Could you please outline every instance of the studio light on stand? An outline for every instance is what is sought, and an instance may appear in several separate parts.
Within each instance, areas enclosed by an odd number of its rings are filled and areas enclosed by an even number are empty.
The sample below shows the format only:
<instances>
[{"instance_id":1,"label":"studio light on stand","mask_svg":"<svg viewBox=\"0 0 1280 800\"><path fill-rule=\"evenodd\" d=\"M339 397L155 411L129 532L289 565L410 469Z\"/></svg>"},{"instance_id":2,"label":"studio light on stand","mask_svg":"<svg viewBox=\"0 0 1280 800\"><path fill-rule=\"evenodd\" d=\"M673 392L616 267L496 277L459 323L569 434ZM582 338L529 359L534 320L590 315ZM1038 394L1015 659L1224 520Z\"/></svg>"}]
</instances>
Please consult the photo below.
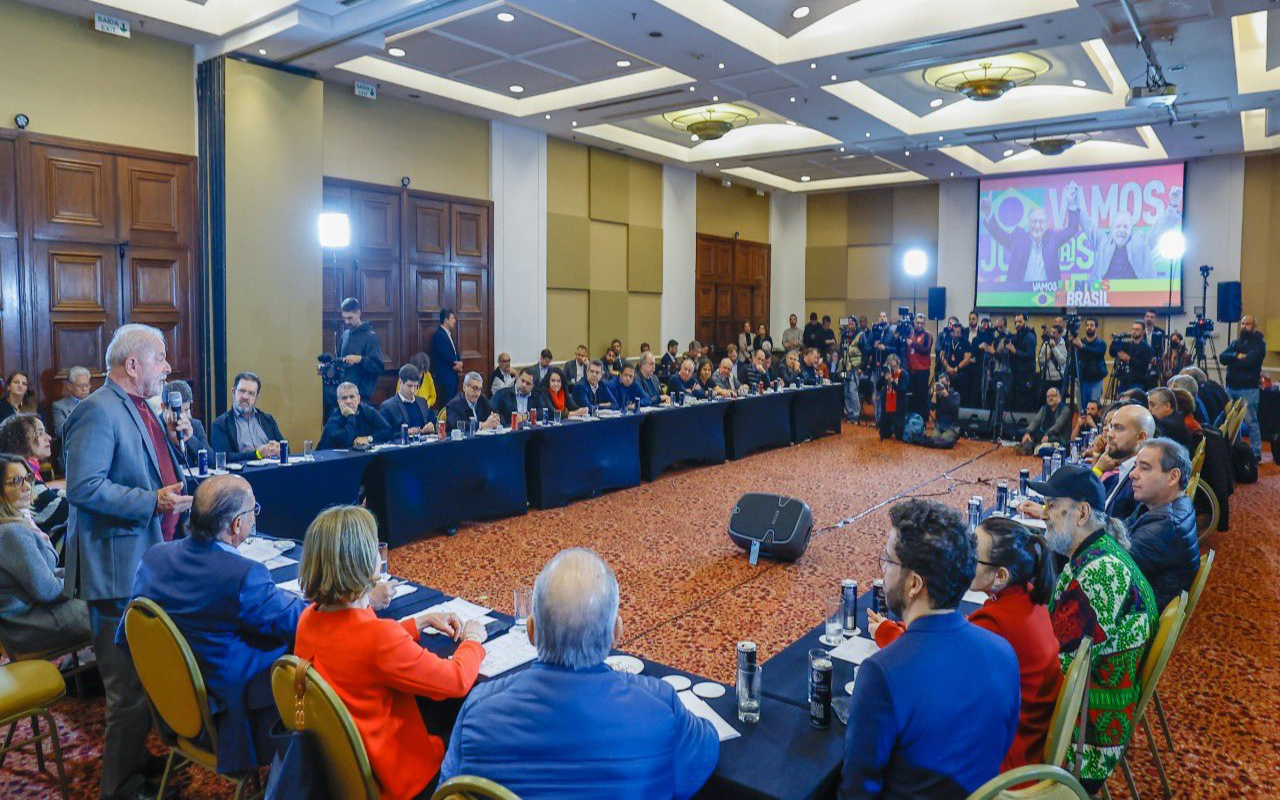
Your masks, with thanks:
<instances>
[{"instance_id":1,"label":"studio light on stand","mask_svg":"<svg viewBox=\"0 0 1280 800\"><path fill-rule=\"evenodd\" d=\"M913 315L917 313L918 280L926 273L928 265L928 256L922 249L914 248L905 252L903 256L903 269L905 274L913 279L913 294L912 311Z\"/></svg>"},{"instance_id":2,"label":"studio light on stand","mask_svg":"<svg viewBox=\"0 0 1280 800\"><path fill-rule=\"evenodd\" d=\"M350 242L350 227L349 218L346 213L334 212L324 212L319 215L318 228L319 242L322 248L333 250L349 247Z\"/></svg>"},{"instance_id":3,"label":"studio light on stand","mask_svg":"<svg viewBox=\"0 0 1280 800\"><path fill-rule=\"evenodd\" d=\"M1181 283L1182 260L1186 247L1186 240L1184 234L1178 229L1170 229L1162 234L1157 241L1157 253L1169 262L1169 270L1168 291L1166 301L1166 340L1173 330L1172 317L1173 307L1172 294L1175 273L1179 276L1179 287Z\"/></svg>"}]
</instances>

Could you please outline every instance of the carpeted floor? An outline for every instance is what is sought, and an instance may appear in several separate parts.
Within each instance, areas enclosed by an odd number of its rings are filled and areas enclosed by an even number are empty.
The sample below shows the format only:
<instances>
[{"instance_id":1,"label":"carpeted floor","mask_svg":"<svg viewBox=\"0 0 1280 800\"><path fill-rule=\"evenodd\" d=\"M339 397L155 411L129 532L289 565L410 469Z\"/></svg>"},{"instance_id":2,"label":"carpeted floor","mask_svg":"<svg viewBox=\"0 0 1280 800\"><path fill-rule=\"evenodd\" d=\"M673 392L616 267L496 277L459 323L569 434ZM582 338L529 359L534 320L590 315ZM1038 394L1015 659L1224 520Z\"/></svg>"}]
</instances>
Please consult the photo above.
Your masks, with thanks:
<instances>
[{"instance_id":1,"label":"carpeted floor","mask_svg":"<svg viewBox=\"0 0 1280 800\"><path fill-rule=\"evenodd\" d=\"M1010 478L1031 461L983 443L964 442L948 453L880 442L872 430L847 425L842 436L754 455L742 461L667 474L655 482L560 509L464 527L456 538L437 537L392 551L392 572L509 613L514 588L530 585L543 564L562 547L592 546L615 568L622 590L623 648L725 682L732 681L735 641L753 639L766 659L820 621L824 599L838 592L840 578L856 577L864 588L879 574L877 560L887 532L889 505L900 496L931 496L960 508L975 493L992 500L996 478ZM1163 759L1178 797L1280 797L1280 594L1276 590L1280 564L1280 469L1267 460L1259 484L1241 487L1233 500L1234 530L1210 540L1219 555L1203 601L1164 675L1161 693L1177 752ZM803 498L813 507L816 530L850 519L847 525L818 533L799 564L750 566L724 530L733 501L746 491L776 492ZM102 702L67 700L56 707L77 796L95 795L102 728ZM52 785L34 772L34 758L12 756L0 773L0 797L45 797ZM1131 755L1141 794L1156 797L1161 789L1141 734ZM185 796L230 796L229 784L199 772L182 781ZM1128 795L1119 773L1108 785L1115 797Z\"/></svg>"}]
</instances>

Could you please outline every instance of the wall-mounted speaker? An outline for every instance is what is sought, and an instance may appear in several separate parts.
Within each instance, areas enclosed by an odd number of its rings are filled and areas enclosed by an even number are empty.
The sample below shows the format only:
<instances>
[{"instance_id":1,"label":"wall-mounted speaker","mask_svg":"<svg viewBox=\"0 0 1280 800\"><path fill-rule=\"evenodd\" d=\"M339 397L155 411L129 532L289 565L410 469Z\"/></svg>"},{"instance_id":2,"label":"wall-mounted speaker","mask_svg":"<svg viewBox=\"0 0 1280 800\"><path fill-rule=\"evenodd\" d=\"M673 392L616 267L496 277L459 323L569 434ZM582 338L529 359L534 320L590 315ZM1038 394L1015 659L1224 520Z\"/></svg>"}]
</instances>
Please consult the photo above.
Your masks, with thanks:
<instances>
[{"instance_id":1,"label":"wall-mounted speaker","mask_svg":"<svg viewBox=\"0 0 1280 800\"><path fill-rule=\"evenodd\" d=\"M928 287L928 318L931 320L944 320L947 318L946 307L946 287Z\"/></svg>"},{"instance_id":2,"label":"wall-mounted speaker","mask_svg":"<svg viewBox=\"0 0 1280 800\"><path fill-rule=\"evenodd\" d=\"M1217 288L1217 321L1224 323L1238 323L1242 315L1242 286L1240 281L1219 281Z\"/></svg>"}]
</instances>

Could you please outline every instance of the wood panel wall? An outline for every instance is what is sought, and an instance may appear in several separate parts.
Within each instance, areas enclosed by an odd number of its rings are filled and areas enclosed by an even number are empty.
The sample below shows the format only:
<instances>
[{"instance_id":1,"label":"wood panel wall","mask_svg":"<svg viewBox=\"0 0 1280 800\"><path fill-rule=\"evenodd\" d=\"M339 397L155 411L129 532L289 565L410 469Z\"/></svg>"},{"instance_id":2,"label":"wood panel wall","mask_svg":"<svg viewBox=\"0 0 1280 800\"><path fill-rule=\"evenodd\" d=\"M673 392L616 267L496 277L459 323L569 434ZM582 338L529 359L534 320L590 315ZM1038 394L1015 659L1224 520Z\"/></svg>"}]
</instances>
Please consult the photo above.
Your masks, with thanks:
<instances>
[{"instance_id":1,"label":"wood panel wall","mask_svg":"<svg viewBox=\"0 0 1280 800\"><path fill-rule=\"evenodd\" d=\"M736 342L744 320L750 320L754 332L761 323L768 325L770 310L770 269L771 249L769 244L702 234L698 234L696 248L695 335L700 343L712 345L713 353L722 354L728 344Z\"/></svg>"},{"instance_id":2,"label":"wood panel wall","mask_svg":"<svg viewBox=\"0 0 1280 800\"><path fill-rule=\"evenodd\" d=\"M342 327L340 305L343 299L353 295L361 301L363 319L371 323L381 339L386 368L373 401L378 403L393 392L399 367L417 352L428 352L443 307L454 309L458 324L454 335L466 369L487 375L493 364L493 245L492 202L330 178L324 181L324 210L349 214L352 240L347 250L324 252L321 329L326 350L332 351Z\"/></svg>"},{"instance_id":3,"label":"wood panel wall","mask_svg":"<svg viewBox=\"0 0 1280 800\"><path fill-rule=\"evenodd\" d=\"M131 321L153 325L164 333L173 378L191 379L198 374L199 340L197 187L194 157L0 129L0 351L5 375L19 369L30 372L38 385L42 410L61 395L68 369L76 365L90 368L97 386L104 374L106 346L117 326Z\"/></svg>"}]
</instances>

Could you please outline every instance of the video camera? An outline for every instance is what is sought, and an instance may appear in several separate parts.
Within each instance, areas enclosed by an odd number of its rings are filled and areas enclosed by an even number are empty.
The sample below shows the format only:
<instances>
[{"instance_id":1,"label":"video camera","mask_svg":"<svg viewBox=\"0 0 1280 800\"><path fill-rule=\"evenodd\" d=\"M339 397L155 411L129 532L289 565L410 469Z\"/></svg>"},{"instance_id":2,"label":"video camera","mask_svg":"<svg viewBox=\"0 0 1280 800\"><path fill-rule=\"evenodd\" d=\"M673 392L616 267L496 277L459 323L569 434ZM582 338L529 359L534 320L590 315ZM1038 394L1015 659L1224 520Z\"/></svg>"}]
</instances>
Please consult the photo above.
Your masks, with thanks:
<instances>
[{"instance_id":1,"label":"video camera","mask_svg":"<svg viewBox=\"0 0 1280 800\"><path fill-rule=\"evenodd\" d=\"M1064 322L1066 329L1066 338L1073 339L1078 337L1082 320L1077 310L1073 309L1069 309L1064 317Z\"/></svg>"},{"instance_id":2,"label":"video camera","mask_svg":"<svg viewBox=\"0 0 1280 800\"><path fill-rule=\"evenodd\" d=\"M325 353L321 353L317 358L319 365L317 372L320 376L322 380L322 384L328 386L338 386L342 381L343 370L341 362L338 361L333 354Z\"/></svg>"},{"instance_id":3,"label":"video camera","mask_svg":"<svg viewBox=\"0 0 1280 800\"><path fill-rule=\"evenodd\" d=\"M897 335L903 339L909 339L914 330L914 318L908 306L903 305L898 307L899 320L895 325Z\"/></svg>"},{"instance_id":4,"label":"video camera","mask_svg":"<svg viewBox=\"0 0 1280 800\"><path fill-rule=\"evenodd\" d=\"M1213 320L1205 315L1203 306L1195 306L1193 310L1195 314L1195 319L1186 327L1186 337L1194 340L1198 342L1202 342L1210 337L1214 329L1214 324Z\"/></svg>"}]
</instances>

